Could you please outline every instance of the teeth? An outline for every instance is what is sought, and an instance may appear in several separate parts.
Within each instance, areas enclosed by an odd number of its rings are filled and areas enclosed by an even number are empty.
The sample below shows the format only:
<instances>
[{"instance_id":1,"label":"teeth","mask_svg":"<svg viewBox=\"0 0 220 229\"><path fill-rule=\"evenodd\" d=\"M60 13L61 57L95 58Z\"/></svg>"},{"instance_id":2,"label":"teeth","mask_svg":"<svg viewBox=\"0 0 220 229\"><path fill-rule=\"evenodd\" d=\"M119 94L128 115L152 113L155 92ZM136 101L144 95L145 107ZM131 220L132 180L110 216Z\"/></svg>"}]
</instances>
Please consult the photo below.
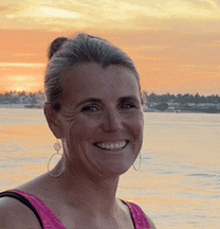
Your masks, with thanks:
<instances>
[{"instance_id":1,"label":"teeth","mask_svg":"<svg viewBox=\"0 0 220 229\"><path fill-rule=\"evenodd\" d=\"M121 149L122 148L126 145L126 141L120 141L122 142L112 143L98 143L96 144L99 148L111 150Z\"/></svg>"}]
</instances>

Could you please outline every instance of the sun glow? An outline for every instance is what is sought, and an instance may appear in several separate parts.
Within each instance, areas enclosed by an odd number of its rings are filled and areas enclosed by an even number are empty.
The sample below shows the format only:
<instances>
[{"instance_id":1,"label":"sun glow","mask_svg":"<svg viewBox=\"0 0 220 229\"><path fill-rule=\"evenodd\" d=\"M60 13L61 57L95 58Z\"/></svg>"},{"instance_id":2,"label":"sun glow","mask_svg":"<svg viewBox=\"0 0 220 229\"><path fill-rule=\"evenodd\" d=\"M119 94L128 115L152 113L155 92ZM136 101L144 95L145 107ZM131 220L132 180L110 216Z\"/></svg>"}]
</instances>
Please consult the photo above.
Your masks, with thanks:
<instances>
[{"instance_id":1,"label":"sun glow","mask_svg":"<svg viewBox=\"0 0 220 229\"><path fill-rule=\"evenodd\" d=\"M12 85L11 90L12 91L27 91L27 88L23 86L17 86L13 87Z\"/></svg>"},{"instance_id":2,"label":"sun glow","mask_svg":"<svg viewBox=\"0 0 220 229\"><path fill-rule=\"evenodd\" d=\"M0 62L0 67L16 67L31 68L40 68L45 67L45 64L41 63L23 63L15 62L17 63L13 62Z\"/></svg>"}]
</instances>

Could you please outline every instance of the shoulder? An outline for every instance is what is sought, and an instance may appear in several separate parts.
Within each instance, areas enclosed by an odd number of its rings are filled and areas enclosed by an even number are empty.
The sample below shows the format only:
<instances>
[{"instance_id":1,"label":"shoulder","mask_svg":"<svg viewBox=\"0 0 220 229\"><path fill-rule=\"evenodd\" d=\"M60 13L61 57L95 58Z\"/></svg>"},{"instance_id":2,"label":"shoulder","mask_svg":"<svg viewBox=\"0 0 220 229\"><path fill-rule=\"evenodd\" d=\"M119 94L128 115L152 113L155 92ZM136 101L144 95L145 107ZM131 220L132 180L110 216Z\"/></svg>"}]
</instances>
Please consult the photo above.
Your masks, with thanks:
<instances>
[{"instance_id":1,"label":"shoulder","mask_svg":"<svg viewBox=\"0 0 220 229\"><path fill-rule=\"evenodd\" d=\"M41 228L33 212L27 207L18 201L9 197L3 197L1 198L0 199L0 229L28 229L32 228L41 229Z\"/></svg>"}]
</instances>

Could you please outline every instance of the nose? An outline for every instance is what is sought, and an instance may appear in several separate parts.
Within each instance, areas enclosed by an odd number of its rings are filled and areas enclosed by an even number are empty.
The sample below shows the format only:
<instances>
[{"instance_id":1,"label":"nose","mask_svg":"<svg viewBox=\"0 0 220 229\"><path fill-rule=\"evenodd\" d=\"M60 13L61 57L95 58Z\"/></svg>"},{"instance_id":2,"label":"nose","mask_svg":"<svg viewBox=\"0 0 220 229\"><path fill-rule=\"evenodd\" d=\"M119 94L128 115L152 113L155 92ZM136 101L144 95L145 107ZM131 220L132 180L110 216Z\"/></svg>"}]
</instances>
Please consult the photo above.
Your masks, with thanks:
<instances>
[{"instance_id":1,"label":"nose","mask_svg":"<svg viewBox=\"0 0 220 229\"><path fill-rule=\"evenodd\" d=\"M116 132L120 130L121 128L122 130L122 118L118 112L112 111L107 111L104 117L103 124L103 128L104 132Z\"/></svg>"}]
</instances>

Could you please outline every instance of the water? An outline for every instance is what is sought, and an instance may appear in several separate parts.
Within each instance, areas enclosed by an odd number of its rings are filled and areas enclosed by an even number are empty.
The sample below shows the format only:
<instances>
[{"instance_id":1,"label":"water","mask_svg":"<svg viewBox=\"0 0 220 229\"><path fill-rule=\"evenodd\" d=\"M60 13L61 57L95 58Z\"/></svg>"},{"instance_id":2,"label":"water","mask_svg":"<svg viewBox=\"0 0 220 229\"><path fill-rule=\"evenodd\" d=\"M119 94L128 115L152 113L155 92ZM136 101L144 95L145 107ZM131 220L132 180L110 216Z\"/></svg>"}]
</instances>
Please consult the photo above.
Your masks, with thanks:
<instances>
[{"instance_id":1,"label":"water","mask_svg":"<svg viewBox=\"0 0 220 229\"><path fill-rule=\"evenodd\" d=\"M127 200L132 201L140 205L143 209L154 221L158 229L187 229L202 228L220 229L220 152L220 114L214 114L149 113L145 113L145 120L144 143L142 151L141 169L137 172L132 167L121 179L118 190L118 196ZM54 152L53 145L55 140L46 124L42 110L34 109L12 109L0 108L0 191L10 188L25 182L45 172L49 158ZM139 161L134 164L138 167Z\"/></svg>"}]
</instances>

